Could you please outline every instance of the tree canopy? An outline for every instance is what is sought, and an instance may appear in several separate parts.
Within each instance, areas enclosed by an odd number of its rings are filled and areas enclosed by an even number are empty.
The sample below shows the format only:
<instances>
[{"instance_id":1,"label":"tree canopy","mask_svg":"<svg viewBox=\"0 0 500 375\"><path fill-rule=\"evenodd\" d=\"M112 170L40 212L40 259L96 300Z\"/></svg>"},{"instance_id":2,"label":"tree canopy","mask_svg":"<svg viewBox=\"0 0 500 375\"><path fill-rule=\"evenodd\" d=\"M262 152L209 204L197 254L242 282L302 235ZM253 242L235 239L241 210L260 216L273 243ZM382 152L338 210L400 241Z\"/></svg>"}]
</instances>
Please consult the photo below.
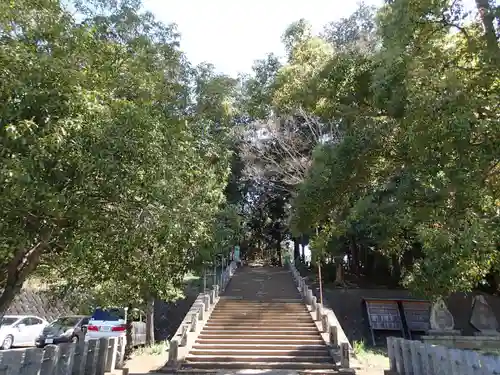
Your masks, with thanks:
<instances>
[{"instance_id":1,"label":"tree canopy","mask_svg":"<svg viewBox=\"0 0 500 375\"><path fill-rule=\"evenodd\" d=\"M409 0L394 0L377 9L361 4L356 12L348 18L327 25L322 35L313 35L306 21L300 20L285 31L283 39L288 53L287 62L276 70L266 69L274 79L265 83L267 95L263 100L274 116L294 118L285 125L274 125L274 136L262 140L270 149L259 148L254 154L265 153L258 160L269 166L270 162L282 173L269 174L267 181L276 183L276 176L280 177L280 187L289 186L289 165L302 165L301 171L294 170L293 175L298 183L290 191L289 229L294 236L309 234L315 258L320 261L347 256L350 270L354 273L374 276L382 267L415 292L432 296L470 289L498 274L499 258L500 208L499 179L500 165L499 56L499 6L476 0L476 8L467 10L461 1L426 2ZM250 81L256 99L263 94L253 88L263 75L261 63ZM288 145L276 153L276 145ZM289 133L297 137L291 143Z\"/></svg>"},{"instance_id":2,"label":"tree canopy","mask_svg":"<svg viewBox=\"0 0 500 375\"><path fill-rule=\"evenodd\" d=\"M216 96L218 87L230 78L190 65L178 47L178 35L174 27L158 23L151 14L142 12L138 1L74 3L82 19L78 19L56 0L2 2L0 10L2 106L0 113L1 196L0 201L0 257L4 273L0 282L4 290L0 302L0 307L5 308L26 279L35 269L50 274L64 290L71 291L99 288L111 302L139 302L150 294L168 300L178 295L183 276L199 255L200 245L211 238L214 222L224 199L224 191L230 170L230 152L227 147L228 137L223 130L229 125L222 120L228 109L223 94Z\"/></svg>"},{"instance_id":3,"label":"tree canopy","mask_svg":"<svg viewBox=\"0 0 500 375\"><path fill-rule=\"evenodd\" d=\"M486 0L477 0L471 10L461 1L391 0L379 9L362 4L350 17L329 23L318 36L306 20L300 19L282 32L286 56L269 54L256 61L252 73L235 78L219 73L209 62L193 66L182 51L182 40L175 25L165 25L143 10L140 0L104 1L20 0L0 3L0 238L0 310L4 310L29 276L41 274L63 293L91 293L109 303L144 304L151 296L171 300L180 296L184 274L238 243L249 254L265 247L280 258L284 241L291 238L295 244L294 258L310 239L315 262L344 264L356 276L386 275L415 292L434 297L487 284L497 292L500 280L500 46L500 7Z\"/></svg>"}]
</instances>

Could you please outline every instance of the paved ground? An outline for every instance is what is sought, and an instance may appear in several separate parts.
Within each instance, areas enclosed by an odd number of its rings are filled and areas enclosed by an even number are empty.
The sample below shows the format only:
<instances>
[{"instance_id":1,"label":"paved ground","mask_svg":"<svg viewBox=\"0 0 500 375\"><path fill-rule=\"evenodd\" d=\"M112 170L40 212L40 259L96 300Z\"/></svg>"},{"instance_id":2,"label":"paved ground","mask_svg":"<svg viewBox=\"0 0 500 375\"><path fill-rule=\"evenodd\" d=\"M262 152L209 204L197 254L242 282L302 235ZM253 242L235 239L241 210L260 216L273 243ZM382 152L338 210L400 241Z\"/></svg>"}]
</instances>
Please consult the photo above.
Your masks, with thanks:
<instances>
[{"instance_id":1,"label":"paved ground","mask_svg":"<svg viewBox=\"0 0 500 375\"><path fill-rule=\"evenodd\" d=\"M294 299L300 300L301 297L293 281L291 273L287 269L279 267L268 267L247 265L237 271L232 278L223 296L233 298L241 298L247 300L274 301ZM272 278L273 282L269 282Z\"/></svg>"}]
</instances>

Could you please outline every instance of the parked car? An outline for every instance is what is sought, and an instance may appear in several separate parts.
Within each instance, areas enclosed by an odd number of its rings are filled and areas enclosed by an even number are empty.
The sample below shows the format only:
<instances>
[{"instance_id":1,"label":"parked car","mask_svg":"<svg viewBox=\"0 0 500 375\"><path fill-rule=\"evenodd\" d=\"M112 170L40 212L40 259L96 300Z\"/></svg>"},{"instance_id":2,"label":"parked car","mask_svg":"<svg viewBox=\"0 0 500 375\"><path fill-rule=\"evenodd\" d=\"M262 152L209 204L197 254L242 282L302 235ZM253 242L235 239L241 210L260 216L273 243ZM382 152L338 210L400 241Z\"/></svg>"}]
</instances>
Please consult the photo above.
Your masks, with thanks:
<instances>
[{"instance_id":1,"label":"parked car","mask_svg":"<svg viewBox=\"0 0 500 375\"><path fill-rule=\"evenodd\" d=\"M126 335L127 310L124 308L100 308L96 308L90 319L87 327L87 331L85 336L85 340L118 337L125 337ZM133 346L136 346L145 344L145 337L146 327L145 322L141 322L143 314L138 314L137 315L134 310L133 314L134 320L132 323L132 342ZM136 315L140 317L136 318Z\"/></svg>"},{"instance_id":2,"label":"parked car","mask_svg":"<svg viewBox=\"0 0 500 375\"><path fill-rule=\"evenodd\" d=\"M46 320L36 316L26 315L4 315L0 321L0 348L6 350L16 346L34 346L37 338L45 327L49 324Z\"/></svg>"},{"instance_id":3,"label":"parked car","mask_svg":"<svg viewBox=\"0 0 500 375\"><path fill-rule=\"evenodd\" d=\"M57 344L71 342L75 343L85 338L85 330L90 318L89 316L76 315L72 316L67 316L59 317L44 328L42 332L36 340L36 347L43 347L49 344Z\"/></svg>"}]
</instances>

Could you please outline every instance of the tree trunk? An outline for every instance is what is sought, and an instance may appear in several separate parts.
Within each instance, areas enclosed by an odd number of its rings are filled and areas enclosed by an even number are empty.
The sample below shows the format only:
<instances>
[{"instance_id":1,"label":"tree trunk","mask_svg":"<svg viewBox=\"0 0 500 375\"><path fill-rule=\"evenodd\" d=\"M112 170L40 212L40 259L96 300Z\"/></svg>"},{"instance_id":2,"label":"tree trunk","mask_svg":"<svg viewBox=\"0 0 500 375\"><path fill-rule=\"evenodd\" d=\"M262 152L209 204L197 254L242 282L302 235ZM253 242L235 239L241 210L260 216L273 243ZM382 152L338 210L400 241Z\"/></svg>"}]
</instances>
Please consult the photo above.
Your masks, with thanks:
<instances>
[{"instance_id":1,"label":"tree trunk","mask_svg":"<svg viewBox=\"0 0 500 375\"><path fill-rule=\"evenodd\" d=\"M489 0L475 0L477 9L478 9L483 25L484 35L484 39L486 43L487 49L488 54L491 60L495 63L499 62L500 58L500 47L499 49L494 23L495 19L495 15L491 7Z\"/></svg>"},{"instance_id":2,"label":"tree trunk","mask_svg":"<svg viewBox=\"0 0 500 375\"><path fill-rule=\"evenodd\" d=\"M132 331L133 327L132 326L133 320L132 313L133 305L129 303L128 307L128 311L126 323L126 340L125 353L125 357L126 359L130 358L131 355L133 350L133 338Z\"/></svg>"},{"instance_id":3,"label":"tree trunk","mask_svg":"<svg viewBox=\"0 0 500 375\"><path fill-rule=\"evenodd\" d=\"M150 346L154 344L155 343L154 330L154 303L155 299L153 297L149 297L147 302L146 311L146 345Z\"/></svg>"},{"instance_id":4,"label":"tree trunk","mask_svg":"<svg viewBox=\"0 0 500 375\"><path fill-rule=\"evenodd\" d=\"M294 256L294 261L298 261L300 257L300 244L299 239L295 237L294 239L293 237L294 247L294 253L293 258Z\"/></svg>"},{"instance_id":5,"label":"tree trunk","mask_svg":"<svg viewBox=\"0 0 500 375\"><path fill-rule=\"evenodd\" d=\"M359 250L354 236L351 236L350 244L351 254L351 269L353 273L357 276L359 276L360 272L359 271Z\"/></svg>"},{"instance_id":6,"label":"tree trunk","mask_svg":"<svg viewBox=\"0 0 500 375\"><path fill-rule=\"evenodd\" d=\"M278 260L279 265L283 265L282 263L282 259L281 242L282 237L280 231L277 236L276 245L276 249Z\"/></svg>"},{"instance_id":7,"label":"tree trunk","mask_svg":"<svg viewBox=\"0 0 500 375\"><path fill-rule=\"evenodd\" d=\"M391 256L391 277L393 281L399 283L401 276L401 269L400 264L399 257L396 253Z\"/></svg>"},{"instance_id":8,"label":"tree trunk","mask_svg":"<svg viewBox=\"0 0 500 375\"><path fill-rule=\"evenodd\" d=\"M0 315L3 315L9 307L16 296L22 288L24 283L29 275L35 270L40 262L40 258L47 245L47 241L41 241L30 249L21 249L17 251L9 262L6 270L1 270L5 272L5 274L0 280L0 282L3 286L3 290L0 296Z\"/></svg>"},{"instance_id":9,"label":"tree trunk","mask_svg":"<svg viewBox=\"0 0 500 375\"><path fill-rule=\"evenodd\" d=\"M344 284L344 272L342 259L338 258L335 259L336 266L336 270L335 283L338 284Z\"/></svg>"}]
</instances>

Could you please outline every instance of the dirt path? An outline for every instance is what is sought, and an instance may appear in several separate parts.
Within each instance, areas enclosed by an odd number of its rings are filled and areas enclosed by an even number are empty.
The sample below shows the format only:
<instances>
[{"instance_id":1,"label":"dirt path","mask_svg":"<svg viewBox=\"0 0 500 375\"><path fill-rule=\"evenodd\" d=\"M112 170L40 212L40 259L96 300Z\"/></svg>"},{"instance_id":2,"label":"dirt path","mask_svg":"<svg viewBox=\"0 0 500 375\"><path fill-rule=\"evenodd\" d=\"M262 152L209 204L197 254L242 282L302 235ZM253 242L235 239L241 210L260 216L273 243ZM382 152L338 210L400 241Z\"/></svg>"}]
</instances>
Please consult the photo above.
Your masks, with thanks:
<instances>
[{"instance_id":1,"label":"dirt path","mask_svg":"<svg viewBox=\"0 0 500 375\"><path fill-rule=\"evenodd\" d=\"M383 375L385 370L389 369L389 360L385 355L369 351L361 353L351 360L351 367L355 369L357 375Z\"/></svg>"},{"instance_id":2,"label":"dirt path","mask_svg":"<svg viewBox=\"0 0 500 375\"><path fill-rule=\"evenodd\" d=\"M164 366L168 359L168 352L166 347L154 347L154 349L150 348L144 348L144 350L140 350L131 356L133 357L126 362L125 366L129 369L129 375L138 375L147 374L156 370Z\"/></svg>"}]
</instances>

